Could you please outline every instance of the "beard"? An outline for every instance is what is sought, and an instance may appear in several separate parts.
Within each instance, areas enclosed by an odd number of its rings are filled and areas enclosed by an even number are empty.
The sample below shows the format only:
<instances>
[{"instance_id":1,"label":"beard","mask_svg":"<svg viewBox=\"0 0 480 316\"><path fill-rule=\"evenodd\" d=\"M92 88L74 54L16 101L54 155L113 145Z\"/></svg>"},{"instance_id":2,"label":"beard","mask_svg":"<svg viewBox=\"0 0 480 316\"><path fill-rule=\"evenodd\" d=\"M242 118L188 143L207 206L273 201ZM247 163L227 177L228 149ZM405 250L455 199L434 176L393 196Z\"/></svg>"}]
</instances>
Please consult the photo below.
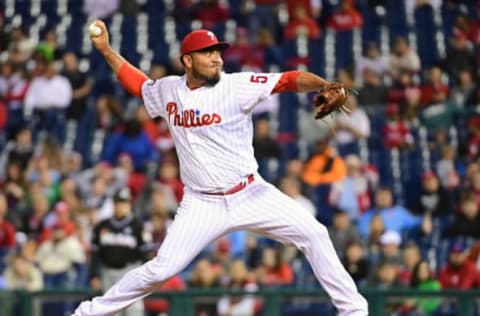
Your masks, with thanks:
<instances>
[{"instance_id":1,"label":"beard","mask_svg":"<svg viewBox=\"0 0 480 316\"><path fill-rule=\"evenodd\" d=\"M206 86L211 87L215 86L219 81L220 79L220 73L215 73L215 74L210 76L204 75L200 73L195 69L193 69L193 76L198 80L200 80L204 82Z\"/></svg>"}]
</instances>

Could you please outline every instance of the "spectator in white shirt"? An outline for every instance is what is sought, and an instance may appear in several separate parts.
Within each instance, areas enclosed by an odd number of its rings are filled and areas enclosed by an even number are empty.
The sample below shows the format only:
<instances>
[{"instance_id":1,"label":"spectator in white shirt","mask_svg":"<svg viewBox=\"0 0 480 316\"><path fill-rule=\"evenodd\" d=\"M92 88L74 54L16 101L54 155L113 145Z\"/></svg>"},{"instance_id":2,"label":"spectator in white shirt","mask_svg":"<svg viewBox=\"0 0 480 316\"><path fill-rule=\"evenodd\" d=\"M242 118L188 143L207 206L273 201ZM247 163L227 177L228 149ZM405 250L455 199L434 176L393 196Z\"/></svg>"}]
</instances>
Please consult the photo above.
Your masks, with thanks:
<instances>
[{"instance_id":1,"label":"spectator in white shirt","mask_svg":"<svg viewBox=\"0 0 480 316\"><path fill-rule=\"evenodd\" d=\"M293 177L287 177L282 178L279 185L282 192L283 192L300 204L314 216L316 215L317 211L316 207L311 200L302 194L300 181Z\"/></svg>"},{"instance_id":2,"label":"spectator in white shirt","mask_svg":"<svg viewBox=\"0 0 480 316\"><path fill-rule=\"evenodd\" d=\"M62 141L64 136L65 124L65 108L71 103L72 97L72 88L67 78L58 74L55 63L52 62L41 65L40 69L44 68L41 75L33 79L25 97L25 112L27 119L33 112L34 118L34 127L36 131L45 130L50 133L55 133L57 140Z\"/></svg>"},{"instance_id":3,"label":"spectator in white shirt","mask_svg":"<svg viewBox=\"0 0 480 316\"><path fill-rule=\"evenodd\" d=\"M337 115L337 118L335 126L336 130L336 140L338 144L338 148L342 156L353 153L358 153L357 140L369 137L371 132L370 119L364 110L359 107L357 99L354 95L350 94L347 104L350 111L348 117L343 115Z\"/></svg>"}]
</instances>

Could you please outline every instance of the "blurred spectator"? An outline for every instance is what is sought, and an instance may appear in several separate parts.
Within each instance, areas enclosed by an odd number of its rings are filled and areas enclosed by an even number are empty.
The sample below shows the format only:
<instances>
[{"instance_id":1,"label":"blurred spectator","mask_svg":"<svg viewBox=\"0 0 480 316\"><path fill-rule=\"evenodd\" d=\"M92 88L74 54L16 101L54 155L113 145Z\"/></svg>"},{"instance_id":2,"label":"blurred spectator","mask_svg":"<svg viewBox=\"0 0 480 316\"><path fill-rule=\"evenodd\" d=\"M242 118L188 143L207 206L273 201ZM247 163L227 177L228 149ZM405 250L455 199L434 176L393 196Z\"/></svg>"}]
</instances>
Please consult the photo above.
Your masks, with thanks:
<instances>
[{"instance_id":1,"label":"blurred spectator","mask_svg":"<svg viewBox=\"0 0 480 316\"><path fill-rule=\"evenodd\" d=\"M227 270L232 258L231 245L230 240L226 237L222 237L216 241L215 245L210 255L210 259L211 263L218 267L223 273Z\"/></svg>"},{"instance_id":2,"label":"blurred spectator","mask_svg":"<svg viewBox=\"0 0 480 316\"><path fill-rule=\"evenodd\" d=\"M47 198L42 195L37 193L36 195L30 197L31 210L24 215L23 220L22 231L26 233L30 239L34 240L38 240L42 231L43 231L46 225L46 221L47 215L49 211L49 202Z\"/></svg>"},{"instance_id":3,"label":"blurred spectator","mask_svg":"<svg viewBox=\"0 0 480 316\"><path fill-rule=\"evenodd\" d=\"M468 156L471 160L472 159L479 156L480 154L480 119L471 118L469 121L468 126L469 135L468 138Z\"/></svg>"},{"instance_id":4,"label":"blurred spectator","mask_svg":"<svg viewBox=\"0 0 480 316\"><path fill-rule=\"evenodd\" d=\"M84 202L86 210L90 213L93 221L95 222L103 220L112 216L113 214L113 207L112 202L108 195L107 189L107 183L105 178L99 175L91 179L90 186L89 190L84 192Z\"/></svg>"},{"instance_id":5,"label":"blurred spectator","mask_svg":"<svg viewBox=\"0 0 480 316\"><path fill-rule=\"evenodd\" d=\"M449 230L449 235L455 237L465 237L480 238L480 220L479 207L474 194L465 193L461 200L460 207L460 212L457 212Z\"/></svg>"},{"instance_id":6,"label":"blurred spectator","mask_svg":"<svg viewBox=\"0 0 480 316\"><path fill-rule=\"evenodd\" d=\"M143 191L145 187L147 182L147 178L145 173L139 172L135 172L132 157L127 153L121 153L118 158L117 163L117 168L120 171L124 171L126 178L126 182L128 187L131 191L133 200L136 201L137 199Z\"/></svg>"},{"instance_id":7,"label":"blurred spectator","mask_svg":"<svg viewBox=\"0 0 480 316\"><path fill-rule=\"evenodd\" d=\"M333 224L328 229L329 234L335 249L340 259L342 259L346 252L348 245L355 243L360 243L361 239L356 227L352 225L348 213L340 209L337 209L333 218Z\"/></svg>"},{"instance_id":8,"label":"blurred spectator","mask_svg":"<svg viewBox=\"0 0 480 316\"><path fill-rule=\"evenodd\" d=\"M192 271L190 280L189 281L189 287L206 289L219 287L219 281L220 275L222 271L213 265L208 259L202 258L197 261ZM216 308L215 303L205 301L199 304L196 304L196 312L200 314L210 315L214 315L216 312Z\"/></svg>"},{"instance_id":9,"label":"blurred spectator","mask_svg":"<svg viewBox=\"0 0 480 316\"><path fill-rule=\"evenodd\" d=\"M68 235L65 225L58 223L53 226L52 233L52 239L46 241L40 244L36 254L36 261L44 276L44 283L46 288L54 288L61 289L69 286L69 272L73 271L75 265L85 263L86 259L86 256L80 242L76 236L72 235Z\"/></svg>"},{"instance_id":10,"label":"blurred spectator","mask_svg":"<svg viewBox=\"0 0 480 316\"><path fill-rule=\"evenodd\" d=\"M468 100L470 96L474 93L476 84L473 82L472 73L467 69L459 71L459 72L454 86L450 94L450 99L449 101L455 105L463 108L468 105Z\"/></svg>"},{"instance_id":11,"label":"blurred spectator","mask_svg":"<svg viewBox=\"0 0 480 316\"><path fill-rule=\"evenodd\" d=\"M382 76L369 69L365 69L362 73L363 75L362 79L363 85L359 90L358 99L358 103L363 106L376 105L380 105L386 103L388 90L387 89L382 82Z\"/></svg>"},{"instance_id":12,"label":"blurred spectator","mask_svg":"<svg viewBox=\"0 0 480 316\"><path fill-rule=\"evenodd\" d=\"M411 288L429 292L441 290L441 286L440 282L436 279L434 273L431 269L428 262L424 260L420 260L414 267L412 273L412 279L410 285ZM434 315L434 313L441 304L441 299L424 298L415 300L414 303L420 311L424 313L424 315Z\"/></svg>"},{"instance_id":13,"label":"blurred spectator","mask_svg":"<svg viewBox=\"0 0 480 316\"><path fill-rule=\"evenodd\" d=\"M279 182L279 188L286 194L304 207L310 213L315 217L317 210L315 206L309 198L302 194L301 189L301 185L299 179L291 176L284 176Z\"/></svg>"},{"instance_id":14,"label":"blurred spectator","mask_svg":"<svg viewBox=\"0 0 480 316\"><path fill-rule=\"evenodd\" d=\"M170 188L173 192L178 203L182 200L183 194L183 184L179 178L179 169L177 163L172 161L164 161L160 166L158 173L158 182Z\"/></svg>"},{"instance_id":15,"label":"blurred spectator","mask_svg":"<svg viewBox=\"0 0 480 316\"><path fill-rule=\"evenodd\" d=\"M217 311L220 316L251 316L255 315L256 301L255 297L251 295L247 295L242 297L224 296L217 302ZM240 260L237 260L231 263L229 274L229 281L227 285L228 289L244 290L250 292L255 292L258 288L253 277L247 269L244 262Z\"/></svg>"},{"instance_id":16,"label":"blurred spectator","mask_svg":"<svg viewBox=\"0 0 480 316\"><path fill-rule=\"evenodd\" d=\"M24 170L27 166L29 162L33 155L34 150L32 140L32 135L30 129L26 127L19 129L15 137L15 141L14 146L8 153L8 161L17 163L22 167L20 168Z\"/></svg>"},{"instance_id":17,"label":"blurred spectator","mask_svg":"<svg viewBox=\"0 0 480 316\"><path fill-rule=\"evenodd\" d=\"M253 142L254 154L258 164L258 171L264 178L268 179L272 179L277 177L277 170L271 172L269 164L272 158L277 161L281 158L282 152L280 147L276 141L270 136L270 124L268 120L264 119L260 119L255 122L255 130Z\"/></svg>"},{"instance_id":18,"label":"blurred spectator","mask_svg":"<svg viewBox=\"0 0 480 316\"><path fill-rule=\"evenodd\" d=\"M453 126L457 118L462 115L462 109L451 103L446 100L446 98L442 101L443 96L440 94L437 98L439 102L423 108L420 114L420 120L425 127L434 137L438 137L439 132L443 133L446 138L446 131L448 131L451 126ZM442 144L437 139L437 144Z\"/></svg>"},{"instance_id":19,"label":"blurred spectator","mask_svg":"<svg viewBox=\"0 0 480 316\"><path fill-rule=\"evenodd\" d=\"M28 117L33 111L34 119L34 128L38 131L44 130L56 136L58 141L62 142L65 136L65 126L64 121L65 109L70 103L72 99L72 88L67 78L57 73L57 66L54 62L50 62L46 66L45 72L39 76L33 79L25 97L25 110Z\"/></svg>"},{"instance_id":20,"label":"blurred spectator","mask_svg":"<svg viewBox=\"0 0 480 316\"><path fill-rule=\"evenodd\" d=\"M370 82L370 84L376 83L376 80L381 84L383 76L387 74L388 68L388 61L386 57L382 55L381 51L376 42L371 41L367 43L365 53L359 60L356 66L356 73L355 75L357 83L364 83ZM367 76L371 76L367 82ZM366 102L361 104L367 104ZM377 102L372 104L378 104ZM374 78L377 80L372 79Z\"/></svg>"},{"instance_id":21,"label":"blurred spectator","mask_svg":"<svg viewBox=\"0 0 480 316\"><path fill-rule=\"evenodd\" d=\"M36 45L36 41L31 37L29 37L28 30L26 26L22 25L23 26L18 26L13 29L10 34L10 41L8 49L9 53L9 58L13 63L15 65L21 65L25 63L32 56L34 49Z\"/></svg>"},{"instance_id":22,"label":"blurred spectator","mask_svg":"<svg viewBox=\"0 0 480 316\"><path fill-rule=\"evenodd\" d=\"M63 57L64 68L62 74L64 76L68 79L72 88L72 99L66 111L66 118L69 119L80 120L83 116L87 107L87 99L93 88L93 79L89 77L86 73L80 70L77 55L73 52L67 52Z\"/></svg>"},{"instance_id":23,"label":"blurred spectator","mask_svg":"<svg viewBox=\"0 0 480 316\"><path fill-rule=\"evenodd\" d=\"M194 0L175 0L174 9L173 7L172 15L175 19L176 22L182 25L190 23L194 18Z\"/></svg>"},{"instance_id":24,"label":"blurred spectator","mask_svg":"<svg viewBox=\"0 0 480 316\"><path fill-rule=\"evenodd\" d=\"M89 20L100 19L104 19L110 17L114 13L118 11L119 7L119 0L85 0L83 9L84 13L88 16Z\"/></svg>"},{"instance_id":25,"label":"blurred spectator","mask_svg":"<svg viewBox=\"0 0 480 316\"><path fill-rule=\"evenodd\" d=\"M43 58L48 61L56 61L61 59L64 54L64 48L59 46L58 42L55 28L50 28L45 31L42 40L35 48L36 53L39 49L43 54Z\"/></svg>"},{"instance_id":26,"label":"blurred spectator","mask_svg":"<svg viewBox=\"0 0 480 316\"><path fill-rule=\"evenodd\" d=\"M280 49L275 41L274 34L272 30L265 28L256 29L255 36L255 44L252 56L248 59L247 64L253 67L257 67L263 70L268 71L270 66L284 67L284 63L285 64L282 50Z\"/></svg>"},{"instance_id":27,"label":"blurred spectator","mask_svg":"<svg viewBox=\"0 0 480 316\"><path fill-rule=\"evenodd\" d=\"M254 235L249 235L248 237L247 235L246 248L246 253L245 260L248 268L251 269L255 269L259 267L262 261L262 249L259 244L257 237Z\"/></svg>"},{"instance_id":28,"label":"blurred spectator","mask_svg":"<svg viewBox=\"0 0 480 316\"><path fill-rule=\"evenodd\" d=\"M441 156L440 160L436 162L436 171L438 175L440 182L441 186L446 190L451 191L455 189L459 186L460 182L460 178L456 168L455 156L456 156L455 150L452 146L448 145L444 145L442 148Z\"/></svg>"},{"instance_id":29,"label":"blurred spectator","mask_svg":"<svg viewBox=\"0 0 480 316\"><path fill-rule=\"evenodd\" d=\"M400 112L398 104L393 103L388 105L386 109L387 119L383 128L383 137L385 142L385 146L389 149L397 148L398 149L408 149L412 147L414 143L414 139L409 126L407 122L400 116Z\"/></svg>"},{"instance_id":30,"label":"blurred spectator","mask_svg":"<svg viewBox=\"0 0 480 316\"><path fill-rule=\"evenodd\" d=\"M247 64L253 52L253 47L249 40L249 35L247 29L242 27L237 27L235 34L236 34L235 41L229 48L227 48L223 54L224 66L229 72L233 72L240 71L242 66L243 65Z\"/></svg>"},{"instance_id":31,"label":"blurred spectator","mask_svg":"<svg viewBox=\"0 0 480 316\"><path fill-rule=\"evenodd\" d=\"M392 192L389 188L384 187L378 189L375 196L375 208L372 209L361 215L358 221L358 230L363 237L368 237L370 221L377 214L381 216L385 225L386 231L391 230L399 233L399 234L421 228L422 218L414 216L406 209L403 206L394 204Z\"/></svg>"},{"instance_id":32,"label":"blurred spectator","mask_svg":"<svg viewBox=\"0 0 480 316\"><path fill-rule=\"evenodd\" d=\"M158 154L153 144L151 143L146 134L142 129L141 123L136 119L130 119L125 123L123 131L119 133L114 133L106 144L103 155L107 161L109 161L112 165L116 164L118 158L121 153L127 153L131 156L134 165L135 171L142 172L147 171L148 164L157 162L158 158Z\"/></svg>"},{"instance_id":33,"label":"blurred spectator","mask_svg":"<svg viewBox=\"0 0 480 316\"><path fill-rule=\"evenodd\" d=\"M478 276L475 264L467 259L467 255L465 247L461 241L455 241L450 245L448 257L448 262L446 266L442 267L438 275L438 280L440 283L442 289L461 289L466 290L471 289L475 286L475 282Z\"/></svg>"},{"instance_id":34,"label":"blurred spectator","mask_svg":"<svg viewBox=\"0 0 480 316\"><path fill-rule=\"evenodd\" d=\"M3 12L0 12L0 54L4 52L9 46L10 38L11 34L5 29L5 18Z\"/></svg>"},{"instance_id":35,"label":"blurred spectator","mask_svg":"<svg viewBox=\"0 0 480 316\"><path fill-rule=\"evenodd\" d=\"M412 73L403 70L399 73L398 77L394 78L393 85L388 91L387 100L392 103L396 103L401 104L407 102L408 98L412 98L420 103L421 91L418 85L414 81Z\"/></svg>"},{"instance_id":36,"label":"blurred spectator","mask_svg":"<svg viewBox=\"0 0 480 316\"><path fill-rule=\"evenodd\" d=\"M109 133L114 131L118 128L119 124L123 122L123 111L119 102L116 98L110 95L102 95L98 97L96 104L96 113L97 111L96 120L97 120L96 124L98 128L102 129L106 132Z\"/></svg>"},{"instance_id":37,"label":"blurred spectator","mask_svg":"<svg viewBox=\"0 0 480 316\"><path fill-rule=\"evenodd\" d=\"M444 217L450 215L454 210L453 203L453 198L448 191L446 191L442 188L436 175L431 171L427 171L422 174L421 179L422 186L420 194L418 198L417 205L413 210L413 213L423 215L430 214L434 217Z\"/></svg>"},{"instance_id":38,"label":"blurred spectator","mask_svg":"<svg viewBox=\"0 0 480 316\"><path fill-rule=\"evenodd\" d=\"M4 276L7 284L7 288L11 290L15 290L38 291L42 290L44 285L43 280L42 274L37 267L28 260L19 254L10 258L10 262L4 273Z\"/></svg>"},{"instance_id":39,"label":"blurred spectator","mask_svg":"<svg viewBox=\"0 0 480 316\"><path fill-rule=\"evenodd\" d=\"M411 73L415 73L419 71L421 66L420 62L420 58L416 52L412 50L408 43L406 38L402 37L399 37L395 39L393 46L392 53L390 56L389 68L392 75L394 79L399 78L400 74L405 71Z\"/></svg>"},{"instance_id":40,"label":"blurred spectator","mask_svg":"<svg viewBox=\"0 0 480 316\"><path fill-rule=\"evenodd\" d=\"M402 254L401 247L402 239L400 235L397 231L387 230L380 236L381 250L381 260L390 262L394 263L400 267L402 260Z\"/></svg>"},{"instance_id":41,"label":"blurred spectator","mask_svg":"<svg viewBox=\"0 0 480 316\"><path fill-rule=\"evenodd\" d=\"M15 247L16 243L15 235L17 231L10 221L6 220L8 209L7 200L5 194L0 190L0 273L2 272L5 265L4 260L10 251Z\"/></svg>"},{"instance_id":42,"label":"blurred spectator","mask_svg":"<svg viewBox=\"0 0 480 316\"><path fill-rule=\"evenodd\" d=\"M369 273L369 263L367 258L365 254L365 250L361 243L354 242L346 246L345 254L342 261L345 268L352 277L355 282L357 286L362 287L366 285L367 280Z\"/></svg>"},{"instance_id":43,"label":"blurred spectator","mask_svg":"<svg viewBox=\"0 0 480 316\"><path fill-rule=\"evenodd\" d=\"M8 216L16 223L18 221L21 209L25 207L25 199L27 192L27 184L25 180L21 164L17 161L13 160L8 163L6 167L6 177L3 186L5 195L7 199L8 209L10 210ZM21 225L16 224L17 228Z\"/></svg>"},{"instance_id":44,"label":"blurred spectator","mask_svg":"<svg viewBox=\"0 0 480 316\"><path fill-rule=\"evenodd\" d=\"M10 132L14 132L21 128L25 124L25 120L23 112L24 110L24 99L29 88L30 81L25 67L21 66L15 71L13 62L7 61L0 65L0 103L3 101L8 111L8 117L7 126Z\"/></svg>"},{"instance_id":45,"label":"blurred spectator","mask_svg":"<svg viewBox=\"0 0 480 316\"><path fill-rule=\"evenodd\" d=\"M443 62L444 68L448 74L452 78L457 78L460 72L465 70L470 71L473 69L476 69L476 62L472 51L469 44L466 34L462 31L458 29L454 29L453 33L453 37L451 40L451 44L448 46L445 60Z\"/></svg>"},{"instance_id":46,"label":"blurred spectator","mask_svg":"<svg viewBox=\"0 0 480 316\"><path fill-rule=\"evenodd\" d=\"M113 217L104 220L95 226L92 241L92 254L90 274L90 285L96 291L108 289L124 275L128 271L140 265L145 258L144 241L142 235L142 225L134 216L132 212L132 197L129 188L123 188L116 192L113 198L114 202L114 213ZM138 301L125 310L124 315L140 315L144 310L142 301Z\"/></svg>"},{"instance_id":47,"label":"blurred spectator","mask_svg":"<svg viewBox=\"0 0 480 316\"><path fill-rule=\"evenodd\" d=\"M229 17L229 11L228 7L223 4L220 0L201 0L195 5L193 14L194 18L199 20L202 24L202 28L209 29L213 29L220 24L225 22Z\"/></svg>"},{"instance_id":48,"label":"blurred spectator","mask_svg":"<svg viewBox=\"0 0 480 316\"><path fill-rule=\"evenodd\" d=\"M366 239L367 244L367 248L369 260L375 262L379 259L381 246L380 242L380 238L386 230L385 228L385 224L381 215L376 213L372 218L369 224L368 229L368 238L364 238L362 235L362 238Z\"/></svg>"},{"instance_id":49,"label":"blurred spectator","mask_svg":"<svg viewBox=\"0 0 480 316\"><path fill-rule=\"evenodd\" d=\"M168 313L170 305L168 299L157 298L144 299L144 307L146 312L148 316L155 316L160 315L163 313ZM186 285L183 279L178 275L177 275L162 283L157 292L168 291L183 291L186 289Z\"/></svg>"},{"instance_id":50,"label":"blurred spectator","mask_svg":"<svg viewBox=\"0 0 480 316\"><path fill-rule=\"evenodd\" d=\"M66 236L73 236L76 230L76 226L71 217L71 211L67 203L62 201L55 204L54 210L54 214L49 214L52 218L53 226L45 227L39 239L39 243L52 239L54 231L56 226L62 226Z\"/></svg>"},{"instance_id":51,"label":"blurred spectator","mask_svg":"<svg viewBox=\"0 0 480 316\"><path fill-rule=\"evenodd\" d=\"M337 73L338 81L342 83L346 89L355 89L356 87L355 77L354 70L352 67L343 67L338 69Z\"/></svg>"},{"instance_id":52,"label":"blurred spectator","mask_svg":"<svg viewBox=\"0 0 480 316\"><path fill-rule=\"evenodd\" d=\"M442 71L440 67L435 66L428 69L427 83L421 87L421 103L424 105L437 104L435 103L443 102L448 99L449 93L449 89L448 85L444 82L443 75Z\"/></svg>"},{"instance_id":53,"label":"blurred spectator","mask_svg":"<svg viewBox=\"0 0 480 316\"><path fill-rule=\"evenodd\" d=\"M417 244L413 243L409 243L404 247L403 252L402 261L399 273L399 279L403 286L407 286L411 284L412 280L412 276L414 273L414 268L422 258L421 256L420 249Z\"/></svg>"},{"instance_id":54,"label":"blurred spectator","mask_svg":"<svg viewBox=\"0 0 480 316\"><path fill-rule=\"evenodd\" d=\"M354 4L355 0L342 0L340 6L340 8L333 13L330 17L328 22L327 27L331 28L337 31L349 31L358 28L362 27L363 23L363 18L360 12L355 8Z\"/></svg>"},{"instance_id":55,"label":"blurred spectator","mask_svg":"<svg viewBox=\"0 0 480 316\"><path fill-rule=\"evenodd\" d=\"M261 265L256 270L257 275L257 279L260 285L267 287L272 287L292 284L294 280L294 276L293 271L290 265L286 262L284 262L281 251L278 249L268 247L263 249Z\"/></svg>"},{"instance_id":56,"label":"blurred spectator","mask_svg":"<svg viewBox=\"0 0 480 316\"><path fill-rule=\"evenodd\" d=\"M363 109L359 107L357 98L354 95L350 94L347 101L347 106L349 110L348 116L342 115L337 115L335 124L336 134L336 140L339 146L339 150L342 155L358 152L357 148L354 148L358 140L369 138L371 131L369 117Z\"/></svg>"},{"instance_id":57,"label":"blurred spectator","mask_svg":"<svg viewBox=\"0 0 480 316\"><path fill-rule=\"evenodd\" d=\"M332 185L329 196L329 202L330 204L343 210L347 213L350 219L355 222L361 214L371 207L370 192L370 184L366 173L362 169L362 163L357 155L348 155L345 159L347 170L347 176L344 180L336 182Z\"/></svg>"},{"instance_id":58,"label":"blurred spectator","mask_svg":"<svg viewBox=\"0 0 480 316\"><path fill-rule=\"evenodd\" d=\"M254 32L260 29L266 29L270 30L273 34L277 34L279 28L278 9L279 0L253 0L255 1L242 0L242 10L244 15L246 15L248 27L250 32Z\"/></svg>"},{"instance_id":59,"label":"blurred spectator","mask_svg":"<svg viewBox=\"0 0 480 316\"><path fill-rule=\"evenodd\" d=\"M369 286L382 290L397 289L402 287L399 281L398 276L398 265L394 263L386 261L381 262L376 270L372 271L374 274L369 282Z\"/></svg>"},{"instance_id":60,"label":"blurred spectator","mask_svg":"<svg viewBox=\"0 0 480 316\"><path fill-rule=\"evenodd\" d=\"M304 169L302 173L302 178L305 183L311 186L316 186L326 184L331 184L337 181L343 180L347 176L347 171L345 163L343 159L335 154L333 149L329 144L329 139L326 137L317 140L315 151L313 155L308 159L304 166Z\"/></svg>"},{"instance_id":61,"label":"blurred spectator","mask_svg":"<svg viewBox=\"0 0 480 316\"><path fill-rule=\"evenodd\" d=\"M284 35L287 40L292 40L300 36L304 36L311 39L315 39L319 37L320 33L320 29L318 25L314 19L310 16L308 14L307 8L300 4L296 4L293 14L290 18L290 20L284 29Z\"/></svg>"}]
</instances>

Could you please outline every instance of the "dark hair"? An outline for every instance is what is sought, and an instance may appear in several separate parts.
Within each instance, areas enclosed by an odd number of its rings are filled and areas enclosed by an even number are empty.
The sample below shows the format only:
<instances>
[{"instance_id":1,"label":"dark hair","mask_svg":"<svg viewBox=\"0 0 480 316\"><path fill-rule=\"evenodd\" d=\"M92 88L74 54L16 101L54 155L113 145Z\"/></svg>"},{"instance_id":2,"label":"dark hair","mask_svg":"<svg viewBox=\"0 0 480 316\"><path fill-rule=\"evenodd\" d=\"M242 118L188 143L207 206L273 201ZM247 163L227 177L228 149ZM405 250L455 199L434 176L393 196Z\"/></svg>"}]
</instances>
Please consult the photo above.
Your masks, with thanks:
<instances>
[{"instance_id":1,"label":"dark hair","mask_svg":"<svg viewBox=\"0 0 480 316\"><path fill-rule=\"evenodd\" d=\"M426 260L421 260L417 262L412 270L410 285L411 288L415 288L419 286L422 281L422 280L419 279L418 275L420 268L422 264L426 264L429 270L428 280L430 280L433 278L431 270L429 264Z\"/></svg>"},{"instance_id":2,"label":"dark hair","mask_svg":"<svg viewBox=\"0 0 480 316\"><path fill-rule=\"evenodd\" d=\"M127 137L132 137L132 138L137 136L141 133L142 129L142 126L140 122L136 119L130 119L126 121L124 125L124 135Z\"/></svg>"}]
</instances>

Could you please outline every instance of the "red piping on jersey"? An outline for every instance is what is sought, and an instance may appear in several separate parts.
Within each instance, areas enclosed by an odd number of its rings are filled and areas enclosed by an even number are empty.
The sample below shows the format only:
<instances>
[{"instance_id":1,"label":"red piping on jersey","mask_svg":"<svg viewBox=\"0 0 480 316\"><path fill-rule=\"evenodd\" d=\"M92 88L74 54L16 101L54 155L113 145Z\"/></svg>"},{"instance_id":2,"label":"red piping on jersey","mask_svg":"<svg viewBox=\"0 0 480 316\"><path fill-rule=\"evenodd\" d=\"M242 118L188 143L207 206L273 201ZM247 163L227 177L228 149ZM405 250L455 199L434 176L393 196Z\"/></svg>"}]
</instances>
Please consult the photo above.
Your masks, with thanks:
<instances>
[{"instance_id":1,"label":"red piping on jersey","mask_svg":"<svg viewBox=\"0 0 480 316\"><path fill-rule=\"evenodd\" d=\"M137 68L133 66L128 62L124 62L120 67L117 76L118 79L122 85L128 92L137 97L142 98L142 86L145 81L149 79L144 73Z\"/></svg>"},{"instance_id":2,"label":"red piping on jersey","mask_svg":"<svg viewBox=\"0 0 480 316\"><path fill-rule=\"evenodd\" d=\"M284 72L272 91L272 95L273 93L290 92L298 92L297 82L298 76L299 78L300 72L298 71L286 71L288 72Z\"/></svg>"}]
</instances>

